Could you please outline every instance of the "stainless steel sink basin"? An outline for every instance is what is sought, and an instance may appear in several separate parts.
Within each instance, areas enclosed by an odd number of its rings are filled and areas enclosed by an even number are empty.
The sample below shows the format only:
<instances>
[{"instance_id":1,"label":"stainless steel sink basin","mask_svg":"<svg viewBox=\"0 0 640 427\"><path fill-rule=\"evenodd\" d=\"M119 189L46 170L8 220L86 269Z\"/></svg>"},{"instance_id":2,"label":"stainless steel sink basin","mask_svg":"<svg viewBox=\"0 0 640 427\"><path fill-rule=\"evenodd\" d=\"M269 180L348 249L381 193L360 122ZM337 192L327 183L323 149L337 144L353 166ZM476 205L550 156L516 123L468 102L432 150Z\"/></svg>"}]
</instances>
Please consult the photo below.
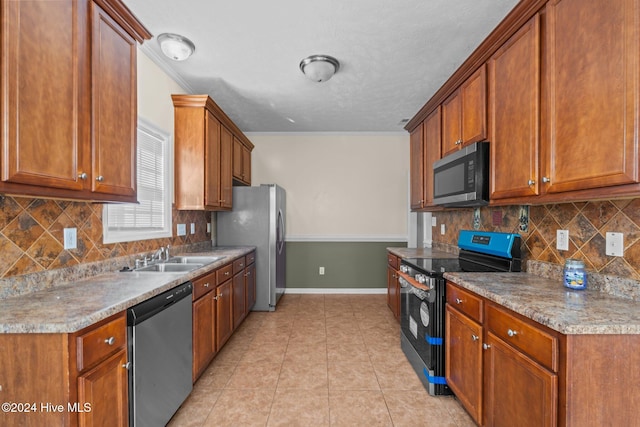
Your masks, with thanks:
<instances>
[{"instance_id":1,"label":"stainless steel sink basin","mask_svg":"<svg viewBox=\"0 0 640 427\"><path fill-rule=\"evenodd\" d=\"M185 264L209 264L217 261L224 258L224 256L176 256L169 259L168 263Z\"/></svg>"},{"instance_id":2,"label":"stainless steel sink basin","mask_svg":"<svg viewBox=\"0 0 640 427\"><path fill-rule=\"evenodd\" d=\"M203 263L171 263L162 263L154 264L143 267L138 268L133 271L141 272L187 272L198 268L203 266Z\"/></svg>"}]
</instances>

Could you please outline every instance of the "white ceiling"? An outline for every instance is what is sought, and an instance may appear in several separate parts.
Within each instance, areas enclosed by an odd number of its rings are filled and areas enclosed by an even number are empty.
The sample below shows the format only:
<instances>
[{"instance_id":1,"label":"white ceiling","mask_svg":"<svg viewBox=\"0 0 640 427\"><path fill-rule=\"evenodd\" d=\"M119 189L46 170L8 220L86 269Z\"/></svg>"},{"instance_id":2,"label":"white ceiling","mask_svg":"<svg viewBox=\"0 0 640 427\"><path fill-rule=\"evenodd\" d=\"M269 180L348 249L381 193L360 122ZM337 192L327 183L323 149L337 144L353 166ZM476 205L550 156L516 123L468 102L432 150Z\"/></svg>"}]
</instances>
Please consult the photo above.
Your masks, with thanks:
<instances>
[{"instance_id":1,"label":"white ceiling","mask_svg":"<svg viewBox=\"0 0 640 427\"><path fill-rule=\"evenodd\" d=\"M164 32L178 33L192 40L196 46L196 53L186 61L174 62L162 56L155 38L146 42L142 49L157 63L184 86L187 92L209 94L244 132L404 132L401 120L411 118L496 26L516 4L517 0L233 0L124 0L128 7L155 36ZM298 67L301 59L313 54L332 55L342 63L339 72L328 82L316 83L305 78Z\"/></svg>"}]
</instances>

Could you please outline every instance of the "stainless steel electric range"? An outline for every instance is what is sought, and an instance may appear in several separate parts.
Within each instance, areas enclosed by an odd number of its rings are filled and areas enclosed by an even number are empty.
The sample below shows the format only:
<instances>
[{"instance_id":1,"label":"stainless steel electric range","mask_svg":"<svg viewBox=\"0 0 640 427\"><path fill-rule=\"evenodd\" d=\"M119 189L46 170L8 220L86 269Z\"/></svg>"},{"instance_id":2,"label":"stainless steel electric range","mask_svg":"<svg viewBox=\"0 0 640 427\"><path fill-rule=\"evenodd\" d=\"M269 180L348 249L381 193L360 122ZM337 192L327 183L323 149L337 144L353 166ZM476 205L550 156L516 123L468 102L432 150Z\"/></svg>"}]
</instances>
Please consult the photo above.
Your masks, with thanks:
<instances>
[{"instance_id":1,"label":"stainless steel electric range","mask_svg":"<svg viewBox=\"0 0 640 427\"><path fill-rule=\"evenodd\" d=\"M430 395L446 395L451 393L445 379L445 361L444 346L446 286L443 274L447 271L490 272L516 272L521 270L520 236L518 234L474 231L464 230L460 232L458 242L459 256L431 258L408 258L401 261L400 271L401 299L401 348Z\"/></svg>"}]
</instances>

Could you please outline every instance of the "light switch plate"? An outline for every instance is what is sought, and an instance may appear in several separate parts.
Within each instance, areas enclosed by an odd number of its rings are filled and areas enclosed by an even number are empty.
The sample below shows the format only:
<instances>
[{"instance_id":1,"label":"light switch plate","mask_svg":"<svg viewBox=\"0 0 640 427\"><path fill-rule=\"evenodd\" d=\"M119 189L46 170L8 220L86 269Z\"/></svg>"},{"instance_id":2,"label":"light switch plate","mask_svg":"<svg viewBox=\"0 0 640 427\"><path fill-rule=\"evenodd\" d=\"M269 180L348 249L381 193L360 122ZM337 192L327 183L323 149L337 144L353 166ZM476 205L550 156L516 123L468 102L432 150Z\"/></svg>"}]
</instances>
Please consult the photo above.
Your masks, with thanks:
<instances>
[{"instance_id":1,"label":"light switch plate","mask_svg":"<svg viewBox=\"0 0 640 427\"><path fill-rule=\"evenodd\" d=\"M569 248L569 231L567 230L557 230L556 243L556 248L559 250L567 251Z\"/></svg>"},{"instance_id":2,"label":"light switch plate","mask_svg":"<svg viewBox=\"0 0 640 427\"><path fill-rule=\"evenodd\" d=\"M611 256L623 256L624 248L624 242L623 233L615 232L606 232L606 255Z\"/></svg>"},{"instance_id":3,"label":"light switch plate","mask_svg":"<svg viewBox=\"0 0 640 427\"><path fill-rule=\"evenodd\" d=\"M186 224L177 224L177 235L180 236L185 236L186 234Z\"/></svg>"},{"instance_id":4,"label":"light switch plate","mask_svg":"<svg viewBox=\"0 0 640 427\"><path fill-rule=\"evenodd\" d=\"M446 230L445 225L446 224L442 223L440 229L441 227L440 233L441 231L441 235L444 235Z\"/></svg>"},{"instance_id":5,"label":"light switch plate","mask_svg":"<svg viewBox=\"0 0 640 427\"><path fill-rule=\"evenodd\" d=\"M77 229L75 228L64 228L64 248L65 250L72 249L76 249L77 247Z\"/></svg>"},{"instance_id":6,"label":"light switch plate","mask_svg":"<svg viewBox=\"0 0 640 427\"><path fill-rule=\"evenodd\" d=\"M190 232L191 234L195 234L196 230L195 229L195 223L191 223L190 226Z\"/></svg>"},{"instance_id":7,"label":"light switch plate","mask_svg":"<svg viewBox=\"0 0 640 427\"><path fill-rule=\"evenodd\" d=\"M434 216L432 216L431 223L432 227L438 226L437 225L437 218Z\"/></svg>"},{"instance_id":8,"label":"light switch plate","mask_svg":"<svg viewBox=\"0 0 640 427\"><path fill-rule=\"evenodd\" d=\"M211 223L207 223L207 233L210 233L211 231Z\"/></svg>"}]
</instances>

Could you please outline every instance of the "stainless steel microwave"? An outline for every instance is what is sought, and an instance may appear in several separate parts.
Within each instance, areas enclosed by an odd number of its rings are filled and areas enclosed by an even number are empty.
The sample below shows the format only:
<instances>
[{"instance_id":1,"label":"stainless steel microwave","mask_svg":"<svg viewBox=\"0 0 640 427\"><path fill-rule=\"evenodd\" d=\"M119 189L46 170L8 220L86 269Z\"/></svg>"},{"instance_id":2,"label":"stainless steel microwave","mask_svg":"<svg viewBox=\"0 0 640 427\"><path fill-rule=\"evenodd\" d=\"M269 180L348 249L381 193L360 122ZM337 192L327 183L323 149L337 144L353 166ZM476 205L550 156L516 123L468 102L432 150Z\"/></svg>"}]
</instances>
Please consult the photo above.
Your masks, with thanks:
<instances>
[{"instance_id":1,"label":"stainless steel microwave","mask_svg":"<svg viewBox=\"0 0 640 427\"><path fill-rule=\"evenodd\" d=\"M489 201L489 143L485 141L471 144L435 162L433 166L434 178L434 204L450 207L471 207L488 205Z\"/></svg>"}]
</instances>

